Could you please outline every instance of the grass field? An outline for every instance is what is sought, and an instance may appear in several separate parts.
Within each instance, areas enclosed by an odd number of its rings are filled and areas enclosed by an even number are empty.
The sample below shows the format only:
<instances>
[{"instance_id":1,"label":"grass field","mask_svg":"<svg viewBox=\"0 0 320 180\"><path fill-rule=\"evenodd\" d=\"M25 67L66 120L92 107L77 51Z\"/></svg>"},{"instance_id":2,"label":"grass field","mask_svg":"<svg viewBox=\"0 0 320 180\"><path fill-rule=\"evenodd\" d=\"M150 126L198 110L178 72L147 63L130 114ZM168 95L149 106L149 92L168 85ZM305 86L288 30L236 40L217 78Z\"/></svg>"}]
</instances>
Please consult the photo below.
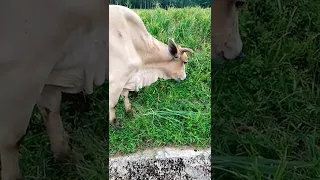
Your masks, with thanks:
<instances>
[{"instance_id":1,"label":"grass field","mask_svg":"<svg viewBox=\"0 0 320 180\"><path fill-rule=\"evenodd\" d=\"M121 100L118 105L117 112L117 118L121 118L123 125L123 129L119 131L110 130L109 137L110 155L132 152L149 147L154 147L166 145L181 146L188 145L206 147L210 147L210 100L211 96L210 85L211 70L210 61L211 52L210 39L210 9L192 8L187 8L183 9L170 9L167 11L162 9L150 10L135 10L140 16L144 22L148 30L154 37L167 44L169 38L173 38L175 42L184 47L189 47L195 51L193 55L189 57L189 61L186 67L187 79L181 83L170 80L161 80L148 87L141 89L136 97L129 95L134 111L132 115L125 115L124 106Z\"/></svg>"},{"instance_id":2,"label":"grass field","mask_svg":"<svg viewBox=\"0 0 320 180\"><path fill-rule=\"evenodd\" d=\"M161 81L141 90L136 97L130 97L134 110L133 115L124 115L124 106L121 100L117 109L117 117L122 119L123 129L116 131L110 130L110 141L107 140L109 122L107 118L108 112L108 84L96 88L94 94L84 98L80 95L75 96L71 95L65 96L61 111L64 125L71 139L73 161L62 164L54 163L50 149L49 140L39 112L35 109L28 132L21 145L21 167L26 180L105 180L108 176L108 144L110 148L110 156L119 153L127 153L152 146L173 145L179 146L184 145L191 145L203 147L210 146L210 24L210 9L188 8L189 9L149 10L136 10L145 22L148 29L155 37L164 42L168 42L168 37L172 37L179 44L193 49L195 53L190 58L186 68L188 78L183 82L178 83L173 81Z\"/></svg>"},{"instance_id":3,"label":"grass field","mask_svg":"<svg viewBox=\"0 0 320 180\"><path fill-rule=\"evenodd\" d=\"M240 13L240 31L244 44L244 50L247 56L242 62L230 62L221 67L213 69L214 80L212 89L213 103L213 158L213 166L216 180L233 179L247 179L304 180L320 178L320 87L320 3L315 0L295 0L289 1L273 0L261 1L249 0Z\"/></svg>"}]
</instances>

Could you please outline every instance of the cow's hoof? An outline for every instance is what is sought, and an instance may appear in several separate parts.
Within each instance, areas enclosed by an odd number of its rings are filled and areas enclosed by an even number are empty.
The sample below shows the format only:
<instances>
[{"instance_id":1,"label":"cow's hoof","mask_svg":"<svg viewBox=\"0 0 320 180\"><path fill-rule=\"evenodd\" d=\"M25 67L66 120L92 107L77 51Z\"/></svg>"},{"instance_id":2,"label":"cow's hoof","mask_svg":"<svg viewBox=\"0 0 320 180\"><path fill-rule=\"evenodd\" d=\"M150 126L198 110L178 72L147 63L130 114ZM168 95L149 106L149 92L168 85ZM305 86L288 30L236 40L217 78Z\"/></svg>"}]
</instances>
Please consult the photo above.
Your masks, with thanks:
<instances>
[{"instance_id":1,"label":"cow's hoof","mask_svg":"<svg viewBox=\"0 0 320 180\"><path fill-rule=\"evenodd\" d=\"M119 121L115 119L115 121L114 119L111 123L111 126L116 130L117 130L121 129L121 125Z\"/></svg>"},{"instance_id":2,"label":"cow's hoof","mask_svg":"<svg viewBox=\"0 0 320 180\"><path fill-rule=\"evenodd\" d=\"M64 153L62 154L62 153L54 156L54 163L64 163L68 162L68 161L70 158L69 153Z\"/></svg>"},{"instance_id":3,"label":"cow's hoof","mask_svg":"<svg viewBox=\"0 0 320 180\"><path fill-rule=\"evenodd\" d=\"M65 132L64 136L62 137L64 138L60 145L58 147L57 144L55 149L53 149L54 157L54 162L59 163L63 163L68 161L70 157L69 158L70 154L69 137L69 135Z\"/></svg>"},{"instance_id":4,"label":"cow's hoof","mask_svg":"<svg viewBox=\"0 0 320 180\"><path fill-rule=\"evenodd\" d=\"M132 111L132 107L131 106L127 108L126 109L126 113L131 113Z\"/></svg>"},{"instance_id":5,"label":"cow's hoof","mask_svg":"<svg viewBox=\"0 0 320 180\"><path fill-rule=\"evenodd\" d=\"M135 120L133 111L132 111L128 113L127 112L127 116L131 119L129 120L134 121Z\"/></svg>"}]
</instances>

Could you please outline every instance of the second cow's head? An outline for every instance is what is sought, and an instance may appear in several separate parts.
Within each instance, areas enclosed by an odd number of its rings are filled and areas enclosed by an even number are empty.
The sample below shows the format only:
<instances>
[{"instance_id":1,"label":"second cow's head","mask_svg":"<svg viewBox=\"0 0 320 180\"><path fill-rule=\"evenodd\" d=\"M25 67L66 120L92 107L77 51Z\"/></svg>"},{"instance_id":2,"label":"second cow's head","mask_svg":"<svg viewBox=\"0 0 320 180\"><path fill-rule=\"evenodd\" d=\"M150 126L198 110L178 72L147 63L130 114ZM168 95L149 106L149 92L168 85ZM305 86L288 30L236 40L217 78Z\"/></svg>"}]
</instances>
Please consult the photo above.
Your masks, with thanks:
<instances>
[{"instance_id":1,"label":"second cow's head","mask_svg":"<svg viewBox=\"0 0 320 180\"><path fill-rule=\"evenodd\" d=\"M212 53L213 62L218 63L225 59L229 60L234 59L240 55L242 55L242 48L243 44L239 33L238 16L238 11L244 4L246 0L214 0L211 8L212 12L212 46L213 50Z\"/></svg>"}]
</instances>

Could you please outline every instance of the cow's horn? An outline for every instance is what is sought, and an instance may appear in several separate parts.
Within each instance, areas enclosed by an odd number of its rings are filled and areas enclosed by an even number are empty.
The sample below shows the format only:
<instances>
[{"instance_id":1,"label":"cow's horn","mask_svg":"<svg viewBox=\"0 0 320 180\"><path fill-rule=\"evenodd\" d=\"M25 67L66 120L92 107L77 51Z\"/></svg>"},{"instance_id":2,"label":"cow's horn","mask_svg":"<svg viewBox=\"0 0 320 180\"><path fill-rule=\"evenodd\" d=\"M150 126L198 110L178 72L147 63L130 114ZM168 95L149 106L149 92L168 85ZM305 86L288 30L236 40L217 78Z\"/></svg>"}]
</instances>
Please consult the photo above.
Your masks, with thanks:
<instances>
[{"instance_id":1,"label":"cow's horn","mask_svg":"<svg viewBox=\"0 0 320 180\"><path fill-rule=\"evenodd\" d=\"M193 50L188 48L181 48L181 51L182 53L185 52L193 53Z\"/></svg>"}]
</instances>

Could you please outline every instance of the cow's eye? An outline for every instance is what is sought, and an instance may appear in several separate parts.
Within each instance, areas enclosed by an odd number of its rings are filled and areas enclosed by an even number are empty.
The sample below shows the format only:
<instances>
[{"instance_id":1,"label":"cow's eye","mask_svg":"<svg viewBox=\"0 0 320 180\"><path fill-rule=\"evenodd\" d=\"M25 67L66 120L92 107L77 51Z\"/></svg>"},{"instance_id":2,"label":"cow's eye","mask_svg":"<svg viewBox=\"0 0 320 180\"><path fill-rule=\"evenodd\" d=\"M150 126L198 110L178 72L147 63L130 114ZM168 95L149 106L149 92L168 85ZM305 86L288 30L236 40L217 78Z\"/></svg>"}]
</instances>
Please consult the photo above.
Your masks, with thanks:
<instances>
[{"instance_id":1,"label":"cow's eye","mask_svg":"<svg viewBox=\"0 0 320 180\"><path fill-rule=\"evenodd\" d=\"M185 64L187 64L187 62L182 62Z\"/></svg>"}]
</instances>

